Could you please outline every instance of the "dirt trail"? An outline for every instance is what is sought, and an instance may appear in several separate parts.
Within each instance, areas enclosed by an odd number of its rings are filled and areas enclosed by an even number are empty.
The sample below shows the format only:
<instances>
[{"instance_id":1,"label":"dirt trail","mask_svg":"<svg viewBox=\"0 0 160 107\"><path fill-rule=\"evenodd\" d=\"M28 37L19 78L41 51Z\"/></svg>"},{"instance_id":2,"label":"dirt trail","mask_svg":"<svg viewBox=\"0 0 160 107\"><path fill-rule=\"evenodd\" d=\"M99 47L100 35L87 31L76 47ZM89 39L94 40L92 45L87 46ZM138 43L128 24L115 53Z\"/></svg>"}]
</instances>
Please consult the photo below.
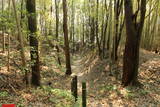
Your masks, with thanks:
<instances>
[{"instance_id":1,"label":"dirt trail","mask_svg":"<svg viewBox=\"0 0 160 107\"><path fill-rule=\"evenodd\" d=\"M78 84L79 82L78 86L80 87L81 85L80 84L84 79L84 71L85 73L84 68L84 63L82 63L82 59L81 55L77 55L75 56L76 58L77 59L73 60L72 69L72 76L76 76L75 75L78 77Z\"/></svg>"},{"instance_id":2,"label":"dirt trail","mask_svg":"<svg viewBox=\"0 0 160 107\"><path fill-rule=\"evenodd\" d=\"M159 82L160 64L160 56L151 52L143 50L141 50L140 59L140 68L139 77L140 82L144 85L143 88L135 88L131 89L123 88L121 86L121 80L116 80L114 76L109 76L108 74L107 65L108 67L107 62L96 60L96 58L91 58L94 60L90 61L89 59L91 59L86 57L85 58L80 55L76 55L76 57L74 61L73 60L72 69L73 75L77 75L78 77L78 89L81 90L81 82L86 80L87 84L87 105L90 107L123 107L127 106L129 107L133 106L142 107L147 105L151 106L155 106L155 107L160 104L160 102L155 99L160 99L160 91L158 87ZM119 71L121 76L122 71L122 67L120 67ZM145 97L145 99L141 98ZM83 60L86 59L85 61Z\"/></svg>"}]
</instances>

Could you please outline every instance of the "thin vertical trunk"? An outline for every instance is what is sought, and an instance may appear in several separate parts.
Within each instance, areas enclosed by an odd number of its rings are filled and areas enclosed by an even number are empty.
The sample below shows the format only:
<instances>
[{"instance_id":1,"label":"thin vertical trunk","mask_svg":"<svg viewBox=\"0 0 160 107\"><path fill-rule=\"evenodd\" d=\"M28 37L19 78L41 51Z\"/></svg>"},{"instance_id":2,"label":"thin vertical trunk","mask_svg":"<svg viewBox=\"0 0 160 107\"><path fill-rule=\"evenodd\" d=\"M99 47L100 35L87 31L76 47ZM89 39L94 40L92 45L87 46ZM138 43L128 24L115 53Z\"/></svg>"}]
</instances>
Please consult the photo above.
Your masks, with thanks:
<instances>
[{"instance_id":1,"label":"thin vertical trunk","mask_svg":"<svg viewBox=\"0 0 160 107\"><path fill-rule=\"evenodd\" d=\"M110 0L109 7L109 16L108 20L109 18L108 22L109 20L108 24L109 24L108 32L107 45L107 50L110 50L110 44L111 40L110 42L111 37L112 25L112 0Z\"/></svg>"},{"instance_id":2,"label":"thin vertical trunk","mask_svg":"<svg viewBox=\"0 0 160 107\"><path fill-rule=\"evenodd\" d=\"M106 40L107 32L108 22L108 18L109 16L107 12L108 11L107 7L107 3L106 0L105 1L105 7L106 17L104 18L106 18L104 27L104 31L103 34L104 32L103 36L104 34L103 38L102 51L103 57L104 59L106 48ZM108 42L107 41L107 43L108 43ZM107 49L108 49L108 48L107 47Z\"/></svg>"},{"instance_id":3,"label":"thin vertical trunk","mask_svg":"<svg viewBox=\"0 0 160 107\"><path fill-rule=\"evenodd\" d=\"M114 14L115 18L114 16L115 24L115 34L113 40L114 40L113 44L112 53L112 59L113 61L117 61L118 59L118 52L117 54L118 50L119 44L121 38L121 34L123 27L124 24L122 22L122 25L120 25L120 18L119 20L120 16L120 15L122 11L121 12L122 8L123 0L119 1L121 0L114 0L114 7L115 5L114 10Z\"/></svg>"},{"instance_id":4,"label":"thin vertical trunk","mask_svg":"<svg viewBox=\"0 0 160 107\"><path fill-rule=\"evenodd\" d=\"M84 42L85 36L85 27L84 16L83 19L83 29L82 42L82 46L86 45L85 44L85 40Z\"/></svg>"},{"instance_id":5,"label":"thin vertical trunk","mask_svg":"<svg viewBox=\"0 0 160 107\"><path fill-rule=\"evenodd\" d=\"M8 62L7 67L9 73L10 71L10 31L8 31L8 57L7 60L8 58L7 64ZM8 18L10 18L10 0L8 0L8 9L9 11Z\"/></svg>"},{"instance_id":6,"label":"thin vertical trunk","mask_svg":"<svg viewBox=\"0 0 160 107\"><path fill-rule=\"evenodd\" d=\"M71 23L71 33L72 37L71 35L72 39L71 37L72 41L72 45L73 43L72 47L73 51L72 50L73 54L75 50L75 27L74 29L75 25L74 27L75 22L74 24L75 17L75 13L73 12L75 12L74 7L74 0L72 0L72 10Z\"/></svg>"},{"instance_id":7,"label":"thin vertical trunk","mask_svg":"<svg viewBox=\"0 0 160 107\"><path fill-rule=\"evenodd\" d=\"M56 38L57 42L60 40L58 40L59 32L59 0L57 3L57 0L55 0L55 4L56 18ZM58 44L56 44L57 55L57 59L60 66L61 64L60 58L59 55L59 49Z\"/></svg>"},{"instance_id":8,"label":"thin vertical trunk","mask_svg":"<svg viewBox=\"0 0 160 107\"><path fill-rule=\"evenodd\" d=\"M24 9L23 8L24 4L24 0L22 0L21 3L21 19L20 24L22 29L23 27L23 23L24 15L23 11Z\"/></svg>"},{"instance_id":9,"label":"thin vertical trunk","mask_svg":"<svg viewBox=\"0 0 160 107\"><path fill-rule=\"evenodd\" d=\"M15 0L12 0L14 12L15 17L16 21L16 24L18 32L18 36L20 44L21 52L22 63L24 67L26 64L25 56L24 52L24 48L22 36L22 31L20 25L20 24L17 13L15 2Z\"/></svg>"},{"instance_id":10,"label":"thin vertical trunk","mask_svg":"<svg viewBox=\"0 0 160 107\"><path fill-rule=\"evenodd\" d=\"M16 24L18 32L18 36L20 45L20 50L22 62L23 68L24 70L26 66L26 61L24 49L23 39L22 36L23 38L22 31L20 23L17 12L15 2L15 0L12 0L13 7L14 11L15 18L16 20ZM28 78L28 74L29 73L25 72L25 76L26 84L28 84L29 83Z\"/></svg>"},{"instance_id":11,"label":"thin vertical trunk","mask_svg":"<svg viewBox=\"0 0 160 107\"><path fill-rule=\"evenodd\" d=\"M103 55L104 58L105 54L106 49L105 51L106 47L106 38L107 34L106 36L107 32L108 22L108 15L106 15L106 20L105 24L104 33L103 42L102 49L103 53L102 51ZM108 43L108 42L107 41L107 43ZM108 48L107 47L107 49L108 49Z\"/></svg>"},{"instance_id":12,"label":"thin vertical trunk","mask_svg":"<svg viewBox=\"0 0 160 107\"><path fill-rule=\"evenodd\" d=\"M3 40L3 52L5 52L5 32L4 29L5 31L4 27L5 28L3 24L2 28L2 32ZM2 0L2 15L4 12L4 0ZM4 23L4 21L1 22Z\"/></svg>"},{"instance_id":13,"label":"thin vertical trunk","mask_svg":"<svg viewBox=\"0 0 160 107\"><path fill-rule=\"evenodd\" d=\"M107 50L109 50L109 67L110 75L112 75L112 59L111 57L112 53L112 49L111 51L112 48L111 43L112 45L112 41L110 40L112 40L112 36L110 35L112 35L113 27L112 18L113 18L112 14L113 16L112 9L112 0L110 0L109 8L110 8L109 12L110 16L109 19L109 23L108 36L107 46Z\"/></svg>"},{"instance_id":14,"label":"thin vertical trunk","mask_svg":"<svg viewBox=\"0 0 160 107\"><path fill-rule=\"evenodd\" d=\"M10 71L10 33L8 33L8 52L7 65L7 69L9 73Z\"/></svg>"},{"instance_id":15,"label":"thin vertical trunk","mask_svg":"<svg viewBox=\"0 0 160 107\"><path fill-rule=\"evenodd\" d=\"M105 15L104 7L104 5L102 5L102 14L103 16L104 15L103 17L102 15L102 18L101 31L100 44L101 47L104 35L104 22L105 24L104 18L105 20L105 16L104 13ZM104 4L105 1L103 1L102 4ZM101 51L102 51L102 50L101 49Z\"/></svg>"},{"instance_id":16,"label":"thin vertical trunk","mask_svg":"<svg viewBox=\"0 0 160 107\"><path fill-rule=\"evenodd\" d=\"M90 40L91 48L95 47L94 46L95 41L96 37L95 39L96 35L96 20L95 16L93 16L90 14L89 13L90 17L90 22L91 20L90 25ZM95 3L94 1L90 1L90 3L91 7L90 5L91 12L92 14L96 14L94 13L95 9L94 11L95 7L94 9Z\"/></svg>"},{"instance_id":17,"label":"thin vertical trunk","mask_svg":"<svg viewBox=\"0 0 160 107\"><path fill-rule=\"evenodd\" d=\"M38 44L38 40L36 36L37 30L36 14L36 4L35 0L27 0L26 5L28 13L29 13L28 18L28 28L30 32L29 32L30 48L30 53L31 59L32 65L31 63L32 73L32 85L39 86L40 86L40 72L39 59Z\"/></svg>"},{"instance_id":18,"label":"thin vertical trunk","mask_svg":"<svg viewBox=\"0 0 160 107\"><path fill-rule=\"evenodd\" d=\"M153 18L154 16L153 21L153 26L151 32L152 35L150 41L150 48L154 47L153 46L153 42L155 37L156 31L155 33L157 18L158 20L158 7L157 9L158 5L156 8L155 16L154 14ZM158 1L158 3L159 3L159 2Z\"/></svg>"},{"instance_id":19,"label":"thin vertical trunk","mask_svg":"<svg viewBox=\"0 0 160 107\"><path fill-rule=\"evenodd\" d=\"M98 15L99 5L99 0L97 0L97 6L96 10L97 14L96 19L96 40L98 48L99 54L100 57L101 55L101 48L99 38L99 28L98 23L99 25L98 21L99 22L98 16L99 14Z\"/></svg>"},{"instance_id":20,"label":"thin vertical trunk","mask_svg":"<svg viewBox=\"0 0 160 107\"><path fill-rule=\"evenodd\" d=\"M67 4L66 0L63 0L63 25L64 39L65 51L66 65L66 75L71 75L72 74L71 70L70 57L69 45L68 36L68 32L67 17Z\"/></svg>"}]
</instances>

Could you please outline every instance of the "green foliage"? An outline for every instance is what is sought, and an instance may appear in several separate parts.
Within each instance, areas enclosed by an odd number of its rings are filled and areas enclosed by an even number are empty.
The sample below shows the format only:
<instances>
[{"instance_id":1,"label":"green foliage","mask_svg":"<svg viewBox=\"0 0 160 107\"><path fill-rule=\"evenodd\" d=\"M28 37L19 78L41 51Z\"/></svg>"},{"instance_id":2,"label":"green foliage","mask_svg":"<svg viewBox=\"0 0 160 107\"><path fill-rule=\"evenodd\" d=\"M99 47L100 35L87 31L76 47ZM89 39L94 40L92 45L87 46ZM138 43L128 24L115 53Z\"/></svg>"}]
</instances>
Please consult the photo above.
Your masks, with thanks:
<instances>
[{"instance_id":1,"label":"green foliage","mask_svg":"<svg viewBox=\"0 0 160 107\"><path fill-rule=\"evenodd\" d=\"M142 90L139 91L139 94L143 96L148 94L150 91L142 89Z\"/></svg>"},{"instance_id":2,"label":"green foliage","mask_svg":"<svg viewBox=\"0 0 160 107\"><path fill-rule=\"evenodd\" d=\"M106 85L102 87L102 90L108 91L112 91L117 89L117 86L115 85Z\"/></svg>"},{"instance_id":3,"label":"green foliage","mask_svg":"<svg viewBox=\"0 0 160 107\"><path fill-rule=\"evenodd\" d=\"M43 57L42 61L44 61L42 62L49 66L52 66L52 64L55 64L55 61L53 57L48 55L44 56L46 57Z\"/></svg>"},{"instance_id":4,"label":"green foliage","mask_svg":"<svg viewBox=\"0 0 160 107\"><path fill-rule=\"evenodd\" d=\"M67 107L71 107L72 104L73 106L74 98L71 93L72 92L70 92L66 90L56 89L51 87L45 86L40 87L44 90L43 91L48 93L49 94L54 95L52 96L54 97L50 96L49 101L57 105L54 106L59 107L65 107L63 106Z\"/></svg>"},{"instance_id":5,"label":"green foliage","mask_svg":"<svg viewBox=\"0 0 160 107\"><path fill-rule=\"evenodd\" d=\"M45 91L51 93L60 97L65 97L69 99L72 99L73 98L70 92L69 92L65 90L57 89L51 87L45 86L40 87Z\"/></svg>"},{"instance_id":6,"label":"green foliage","mask_svg":"<svg viewBox=\"0 0 160 107\"><path fill-rule=\"evenodd\" d=\"M78 99L73 106L74 107L81 107L82 105L82 100L81 99L83 98L79 97L78 98Z\"/></svg>"},{"instance_id":7,"label":"green foliage","mask_svg":"<svg viewBox=\"0 0 160 107\"><path fill-rule=\"evenodd\" d=\"M137 89L132 87L128 87L130 88L127 88L126 92L127 90L127 94L125 94L125 97L128 99L135 98L133 97L143 96L147 95L150 91L143 89ZM138 91L135 91L136 90Z\"/></svg>"},{"instance_id":8,"label":"green foliage","mask_svg":"<svg viewBox=\"0 0 160 107\"><path fill-rule=\"evenodd\" d=\"M136 96L134 93L130 92L129 91L125 97L128 99L130 99Z\"/></svg>"},{"instance_id":9,"label":"green foliage","mask_svg":"<svg viewBox=\"0 0 160 107\"><path fill-rule=\"evenodd\" d=\"M16 106L19 107L24 107L25 105L25 100L23 98L19 98L19 100Z\"/></svg>"},{"instance_id":10,"label":"green foliage","mask_svg":"<svg viewBox=\"0 0 160 107\"><path fill-rule=\"evenodd\" d=\"M0 68L3 67L3 63L0 63ZM1 60L0 59L0 61L1 61Z\"/></svg>"},{"instance_id":11,"label":"green foliage","mask_svg":"<svg viewBox=\"0 0 160 107\"><path fill-rule=\"evenodd\" d=\"M6 91L2 91L4 92L0 92L0 97L5 97L9 96L8 92Z\"/></svg>"},{"instance_id":12,"label":"green foliage","mask_svg":"<svg viewBox=\"0 0 160 107\"><path fill-rule=\"evenodd\" d=\"M73 97L70 92L64 90L56 89L51 89L51 93L52 93L58 96L62 97L66 97L68 99L72 99Z\"/></svg>"},{"instance_id":13,"label":"green foliage","mask_svg":"<svg viewBox=\"0 0 160 107\"><path fill-rule=\"evenodd\" d=\"M16 24L15 25L15 20L13 20L14 17L8 14L11 14L9 10L4 10L3 13L0 11L0 17L1 15L0 20L0 27L3 27L1 26L9 28L14 28Z\"/></svg>"}]
</instances>

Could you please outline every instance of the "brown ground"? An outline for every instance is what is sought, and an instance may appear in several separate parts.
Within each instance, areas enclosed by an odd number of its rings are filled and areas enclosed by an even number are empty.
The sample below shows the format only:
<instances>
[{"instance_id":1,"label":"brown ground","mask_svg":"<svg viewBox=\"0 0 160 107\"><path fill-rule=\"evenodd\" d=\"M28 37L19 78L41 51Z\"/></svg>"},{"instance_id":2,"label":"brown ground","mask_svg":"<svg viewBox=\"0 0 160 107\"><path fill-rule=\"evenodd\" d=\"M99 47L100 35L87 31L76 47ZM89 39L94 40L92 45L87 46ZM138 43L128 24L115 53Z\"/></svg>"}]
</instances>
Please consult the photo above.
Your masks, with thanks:
<instances>
[{"instance_id":1,"label":"brown ground","mask_svg":"<svg viewBox=\"0 0 160 107\"><path fill-rule=\"evenodd\" d=\"M144 86L140 88L133 87L129 87L125 88L121 87L122 61L119 62L119 66L112 66L112 72L113 76L110 76L108 63L110 61L106 60L101 61L96 55L95 57L95 52L90 52L84 55L74 55L72 63L73 75L78 75L78 79L79 81L78 85L79 91L79 96L81 96L81 82L86 80L87 84L87 101L88 107L160 107L160 86L159 88L160 82L160 55L147 51L141 49L140 62L139 76L139 80ZM17 51L12 51L11 58L16 61L11 61L11 71L7 73L6 60L7 53L0 53L0 96L0 104L5 103L16 103L20 107L29 107L27 106L36 107L72 107L74 103L72 96L70 94L70 89L71 77L64 76L64 67L57 67L57 63L55 63L55 59L50 52L49 56L43 57L43 63L41 67L42 71L41 70L42 78L42 87L36 89L32 87L26 89L22 81L22 77L23 73L19 69L13 62L15 62L20 65L20 59L18 56ZM78 105L73 107L79 107Z\"/></svg>"}]
</instances>

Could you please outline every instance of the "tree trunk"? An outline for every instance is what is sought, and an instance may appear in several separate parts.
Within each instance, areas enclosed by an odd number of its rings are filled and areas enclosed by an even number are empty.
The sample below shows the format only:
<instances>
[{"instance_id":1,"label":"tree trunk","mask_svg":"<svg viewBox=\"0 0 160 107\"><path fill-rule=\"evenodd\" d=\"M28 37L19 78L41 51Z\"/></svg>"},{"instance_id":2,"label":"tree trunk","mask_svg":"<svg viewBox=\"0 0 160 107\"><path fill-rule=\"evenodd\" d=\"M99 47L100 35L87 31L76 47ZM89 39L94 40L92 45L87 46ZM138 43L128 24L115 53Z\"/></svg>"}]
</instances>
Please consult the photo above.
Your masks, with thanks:
<instances>
[{"instance_id":1,"label":"tree trunk","mask_svg":"<svg viewBox=\"0 0 160 107\"><path fill-rule=\"evenodd\" d=\"M139 50L141 35L144 23L146 7L146 0L141 0L140 15L140 21L138 22L136 22L136 14L133 13L133 9L132 0L125 0L125 5L124 3L125 8L126 26L126 32L127 36L126 39L124 55L123 64L123 70L122 85L124 86L133 85L137 85L138 81L137 77L138 75L139 57ZM135 19L133 19L133 16L135 16Z\"/></svg>"},{"instance_id":2,"label":"tree trunk","mask_svg":"<svg viewBox=\"0 0 160 107\"><path fill-rule=\"evenodd\" d=\"M1 22L3 23L2 30L3 42L3 52L5 52L5 32L4 29L5 31L4 27L5 29L4 25L4 21ZM4 14L4 0L2 0L2 14Z\"/></svg>"},{"instance_id":3,"label":"tree trunk","mask_svg":"<svg viewBox=\"0 0 160 107\"><path fill-rule=\"evenodd\" d=\"M59 2L56 1L58 0L55 0L55 4L56 18L56 41L58 42L59 40L58 41L59 31ZM56 45L57 55L57 59L60 66L61 64L61 63L59 55L59 50L58 43Z\"/></svg>"},{"instance_id":4,"label":"tree trunk","mask_svg":"<svg viewBox=\"0 0 160 107\"><path fill-rule=\"evenodd\" d=\"M27 10L29 14L28 17L28 28L30 32L29 34L30 44L30 52L31 60L32 76L32 85L39 86L40 86L40 74L39 59L38 45L38 41L36 37L37 35L36 36L37 30L36 14L36 5L35 0L27 0L26 7L27 5Z\"/></svg>"},{"instance_id":5,"label":"tree trunk","mask_svg":"<svg viewBox=\"0 0 160 107\"><path fill-rule=\"evenodd\" d=\"M75 49L75 24L74 26L75 22L74 24L75 16L75 12L74 8L75 10L74 5L74 0L72 0L72 5L71 9L72 9L71 22L71 34L72 48L72 52L74 55Z\"/></svg>"},{"instance_id":6,"label":"tree trunk","mask_svg":"<svg viewBox=\"0 0 160 107\"><path fill-rule=\"evenodd\" d=\"M99 13L98 15L99 5L99 0L97 0L97 4L96 13L97 11L96 20L96 40L98 48L99 53L99 57L101 57L101 49L99 37L99 28L98 24L99 20L98 17Z\"/></svg>"},{"instance_id":7,"label":"tree trunk","mask_svg":"<svg viewBox=\"0 0 160 107\"><path fill-rule=\"evenodd\" d=\"M23 38L22 31L19 18L18 17L17 10L16 9L15 0L12 0L14 13L16 21L16 24L18 32L18 38L20 45L20 50L22 62L23 67L24 71L26 67L26 61L24 49L23 39L22 36ZM28 77L28 73L26 70L25 74L25 78L26 84L29 84Z\"/></svg>"},{"instance_id":8,"label":"tree trunk","mask_svg":"<svg viewBox=\"0 0 160 107\"><path fill-rule=\"evenodd\" d=\"M82 42L82 47L86 46L85 45L85 24L84 20L85 20L83 16L83 28L81 29L83 29Z\"/></svg>"},{"instance_id":9,"label":"tree trunk","mask_svg":"<svg viewBox=\"0 0 160 107\"><path fill-rule=\"evenodd\" d=\"M63 25L64 39L65 51L66 65L66 75L71 75L72 74L71 70L70 57L69 44L68 37L68 33L67 18L67 4L66 0L63 0Z\"/></svg>"},{"instance_id":10,"label":"tree trunk","mask_svg":"<svg viewBox=\"0 0 160 107\"><path fill-rule=\"evenodd\" d=\"M121 0L115 0L114 3L114 11L115 15L114 13L115 18L114 16L115 20L114 18L115 22L115 34L113 39L114 43L113 41L112 55L112 59L113 61L117 61L118 59L118 52L117 54L118 50L119 44L121 38L121 34L123 27L123 22L121 26L120 25L120 18L119 20L120 16L120 15L122 11L121 12L122 8L123 0L119 1Z\"/></svg>"},{"instance_id":11,"label":"tree trunk","mask_svg":"<svg viewBox=\"0 0 160 107\"><path fill-rule=\"evenodd\" d=\"M8 58L7 65L8 72L10 72L10 29L8 32L8 56L7 60ZM10 8L11 10L10 6L11 8L10 1L11 0L8 0L8 10L9 12L8 17L10 20Z\"/></svg>"}]
</instances>

